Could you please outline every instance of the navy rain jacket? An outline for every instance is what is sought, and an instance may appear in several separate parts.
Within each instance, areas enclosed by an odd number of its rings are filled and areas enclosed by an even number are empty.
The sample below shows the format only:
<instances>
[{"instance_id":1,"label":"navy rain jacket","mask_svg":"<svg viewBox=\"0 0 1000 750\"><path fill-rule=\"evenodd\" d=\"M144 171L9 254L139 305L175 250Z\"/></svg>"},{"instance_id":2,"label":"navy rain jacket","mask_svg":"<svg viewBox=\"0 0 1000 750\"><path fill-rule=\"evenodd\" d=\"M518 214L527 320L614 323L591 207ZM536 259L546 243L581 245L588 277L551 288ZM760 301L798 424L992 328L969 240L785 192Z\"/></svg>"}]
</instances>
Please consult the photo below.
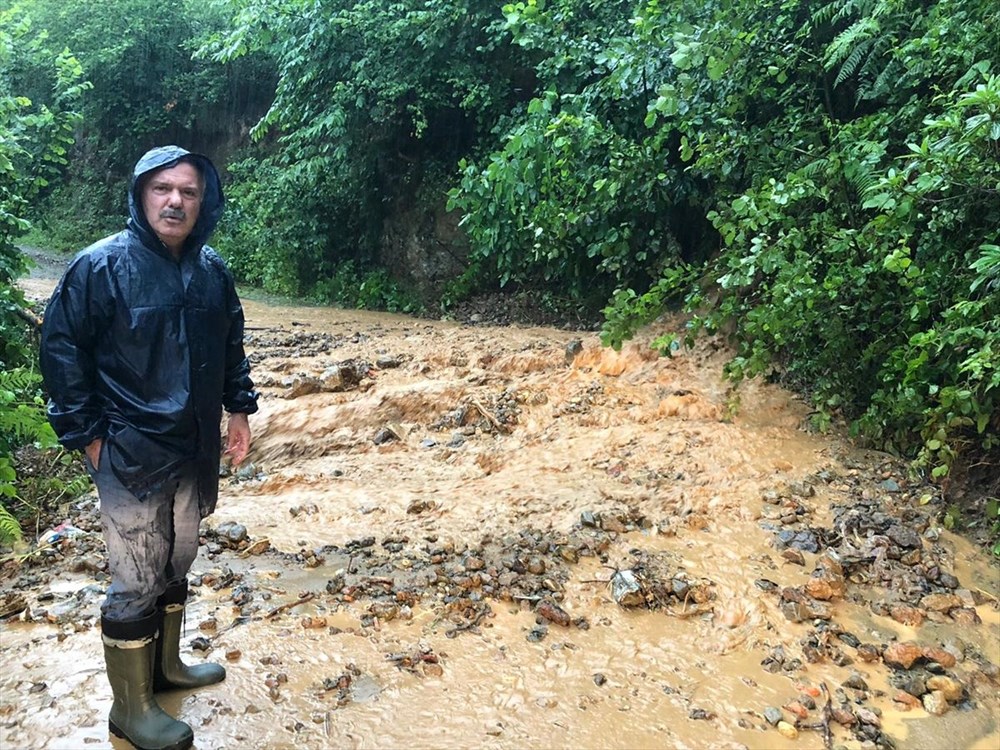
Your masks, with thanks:
<instances>
[{"instance_id":1,"label":"navy rain jacket","mask_svg":"<svg viewBox=\"0 0 1000 750\"><path fill-rule=\"evenodd\" d=\"M48 417L63 446L80 450L97 437L106 440L105 456L118 479L140 500L160 487L183 464L193 461L197 472L202 518L213 511L217 500L222 409L250 414L258 409L243 345L244 316L231 274L215 251L204 245L221 216L224 201L219 176L210 160L173 145L150 150L135 165L129 193L129 219L126 230L100 241L76 255L48 303L42 330L41 369L50 397ZM142 208L141 178L157 169L175 166L182 156L197 164L206 182L199 217L177 261L148 224Z\"/></svg>"}]
</instances>

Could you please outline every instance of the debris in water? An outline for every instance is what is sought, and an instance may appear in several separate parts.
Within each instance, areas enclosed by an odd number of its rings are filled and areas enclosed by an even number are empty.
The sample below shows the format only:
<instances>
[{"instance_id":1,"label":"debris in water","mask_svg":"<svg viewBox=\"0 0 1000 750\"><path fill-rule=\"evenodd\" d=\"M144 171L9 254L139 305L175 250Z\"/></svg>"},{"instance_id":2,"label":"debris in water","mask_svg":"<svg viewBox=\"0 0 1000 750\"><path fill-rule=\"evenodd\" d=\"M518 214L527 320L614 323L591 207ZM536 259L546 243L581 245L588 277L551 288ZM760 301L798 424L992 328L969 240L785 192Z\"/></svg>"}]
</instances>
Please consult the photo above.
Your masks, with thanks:
<instances>
[{"instance_id":1,"label":"debris in water","mask_svg":"<svg viewBox=\"0 0 1000 750\"><path fill-rule=\"evenodd\" d=\"M621 607L633 607L645 605L646 601L641 587L632 569L619 570L611 577L612 597Z\"/></svg>"},{"instance_id":2,"label":"debris in water","mask_svg":"<svg viewBox=\"0 0 1000 750\"><path fill-rule=\"evenodd\" d=\"M536 608L538 615L548 621L566 627L570 626L572 619L568 613L556 604L546 601L541 601Z\"/></svg>"}]
</instances>

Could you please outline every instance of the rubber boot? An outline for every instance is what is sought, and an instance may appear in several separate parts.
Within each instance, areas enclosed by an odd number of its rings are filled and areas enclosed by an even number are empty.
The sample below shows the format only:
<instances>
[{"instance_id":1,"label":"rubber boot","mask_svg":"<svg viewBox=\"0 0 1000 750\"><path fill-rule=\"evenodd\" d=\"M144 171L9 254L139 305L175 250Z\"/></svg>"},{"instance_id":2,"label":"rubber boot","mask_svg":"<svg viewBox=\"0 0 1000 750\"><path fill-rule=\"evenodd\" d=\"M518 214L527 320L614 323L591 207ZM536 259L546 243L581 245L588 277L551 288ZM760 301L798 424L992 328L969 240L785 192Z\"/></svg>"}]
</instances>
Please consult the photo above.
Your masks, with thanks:
<instances>
[{"instance_id":1,"label":"rubber boot","mask_svg":"<svg viewBox=\"0 0 1000 750\"><path fill-rule=\"evenodd\" d=\"M153 661L155 653L154 643L159 615L155 611L138 620L116 621L102 618L102 633L108 678L113 692L113 702L109 717L109 730L113 735L127 740L140 750L185 750L193 745L193 731L188 724L174 719L161 709L153 697L152 684Z\"/></svg>"},{"instance_id":2,"label":"rubber boot","mask_svg":"<svg viewBox=\"0 0 1000 750\"><path fill-rule=\"evenodd\" d=\"M188 593L186 582L169 586L158 601L162 622L159 635L156 640L156 653L154 667L154 692L161 692L174 689L192 689L221 682L226 676L225 668L215 663L209 663L189 666L182 662L179 655L181 630L184 617L184 606Z\"/></svg>"}]
</instances>

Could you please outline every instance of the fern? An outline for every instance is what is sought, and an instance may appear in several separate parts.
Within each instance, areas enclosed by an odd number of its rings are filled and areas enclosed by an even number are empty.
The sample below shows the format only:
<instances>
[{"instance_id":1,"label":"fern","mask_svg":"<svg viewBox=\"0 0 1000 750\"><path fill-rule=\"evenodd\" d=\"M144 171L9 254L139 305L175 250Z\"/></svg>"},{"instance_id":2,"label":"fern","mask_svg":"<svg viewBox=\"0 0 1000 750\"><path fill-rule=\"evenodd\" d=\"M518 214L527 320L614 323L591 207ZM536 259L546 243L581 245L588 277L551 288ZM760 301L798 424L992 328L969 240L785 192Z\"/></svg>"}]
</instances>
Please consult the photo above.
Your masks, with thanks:
<instances>
[{"instance_id":1,"label":"fern","mask_svg":"<svg viewBox=\"0 0 1000 750\"><path fill-rule=\"evenodd\" d=\"M0 503L0 545L7 545L13 542L21 541L23 537L23 533L19 523L15 517Z\"/></svg>"},{"instance_id":2,"label":"fern","mask_svg":"<svg viewBox=\"0 0 1000 750\"><path fill-rule=\"evenodd\" d=\"M860 4L852 0L839 0L836 2L832 2L815 12L810 20L812 28L828 24L833 25L843 20L856 12Z\"/></svg>"},{"instance_id":3,"label":"fern","mask_svg":"<svg viewBox=\"0 0 1000 750\"><path fill-rule=\"evenodd\" d=\"M840 66L835 82L836 87L853 75L866 55L872 48L875 36L882 32L880 25L875 18L860 18L836 37L827 49L824 62L825 67L830 70L836 66Z\"/></svg>"},{"instance_id":4,"label":"fern","mask_svg":"<svg viewBox=\"0 0 1000 750\"><path fill-rule=\"evenodd\" d=\"M41 379L37 373L22 368L0 372L0 445L8 448L13 445L34 442L38 442L44 447L55 447L55 436L45 417L41 403L36 400L37 389Z\"/></svg>"}]
</instances>

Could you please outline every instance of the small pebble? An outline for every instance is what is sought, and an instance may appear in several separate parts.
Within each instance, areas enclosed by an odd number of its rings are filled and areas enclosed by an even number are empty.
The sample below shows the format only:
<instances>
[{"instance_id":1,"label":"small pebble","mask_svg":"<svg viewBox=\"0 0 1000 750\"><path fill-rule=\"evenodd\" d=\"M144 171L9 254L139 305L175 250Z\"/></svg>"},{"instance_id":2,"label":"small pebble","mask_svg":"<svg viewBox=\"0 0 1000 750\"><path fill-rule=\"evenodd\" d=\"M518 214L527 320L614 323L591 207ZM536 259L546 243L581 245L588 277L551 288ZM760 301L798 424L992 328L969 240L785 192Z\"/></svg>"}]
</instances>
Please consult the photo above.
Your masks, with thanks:
<instances>
[{"instance_id":1,"label":"small pebble","mask_svg":"<svg viewBox=\"0 0 1000 750\"><path fill-rule=\"evenodd\" d=\"M778 721L777 728L778 732L783 736L789 739L797 739L799 733L795 726L784 721Z\"/></svg>"}]
</instances>

